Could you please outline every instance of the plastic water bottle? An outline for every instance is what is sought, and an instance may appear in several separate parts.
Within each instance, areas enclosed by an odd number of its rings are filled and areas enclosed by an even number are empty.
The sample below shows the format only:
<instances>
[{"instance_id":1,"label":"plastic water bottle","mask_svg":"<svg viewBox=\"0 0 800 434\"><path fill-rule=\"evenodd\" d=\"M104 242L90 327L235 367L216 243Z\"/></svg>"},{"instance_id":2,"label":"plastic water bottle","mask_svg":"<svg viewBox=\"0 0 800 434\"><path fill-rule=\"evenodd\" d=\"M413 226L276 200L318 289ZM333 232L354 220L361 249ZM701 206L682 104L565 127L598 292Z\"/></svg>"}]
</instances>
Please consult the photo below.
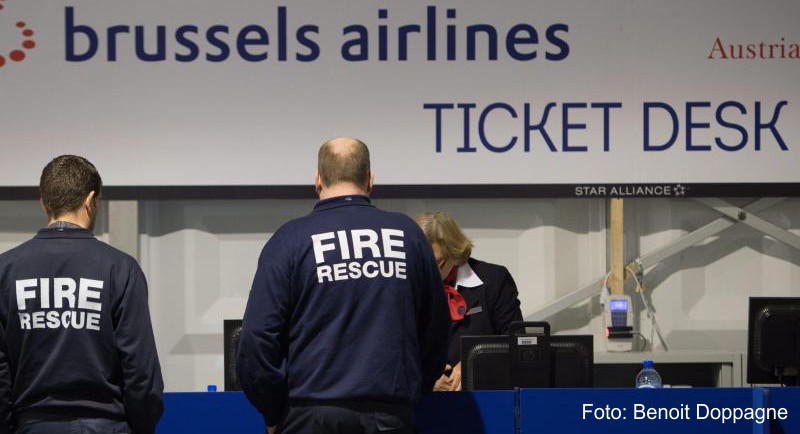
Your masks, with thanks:
<instances>
[{"instance_id":1,"label":"plastic water bottle","mask_svg":"<svg viewBox=\"0 0 800 434\"><path fill-rule=\"evenodd\" d=\"M639 371L636 377L636 388L662 388L662 381L660 375L653 367L653 360L644 360L643 365L643 369Z\"/></svg>"}]
</instances>

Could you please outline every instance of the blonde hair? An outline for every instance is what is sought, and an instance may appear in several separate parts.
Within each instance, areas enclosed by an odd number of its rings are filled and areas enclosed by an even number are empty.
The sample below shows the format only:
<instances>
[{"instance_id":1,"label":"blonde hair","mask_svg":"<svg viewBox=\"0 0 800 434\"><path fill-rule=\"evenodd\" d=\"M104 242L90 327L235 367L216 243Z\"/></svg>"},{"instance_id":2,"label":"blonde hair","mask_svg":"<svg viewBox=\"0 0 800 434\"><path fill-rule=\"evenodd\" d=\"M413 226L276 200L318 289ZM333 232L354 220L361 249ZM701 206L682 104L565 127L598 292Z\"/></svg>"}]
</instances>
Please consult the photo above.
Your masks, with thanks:
<instances>
[{"instance_id":1,"label":"blonde hair","mask_svg":"<svg viewBox=\"0 0 800 434\"><path fill-rule=\"evenodd\" d=\"M426 212L415 217L415 221L420 226L431 245L437 244L449 258L453 260L458 266L465 264L471 255L473 244L471 240L467 238L455 220L449 215L443 212Z\"/></svg>"}]
</instances>

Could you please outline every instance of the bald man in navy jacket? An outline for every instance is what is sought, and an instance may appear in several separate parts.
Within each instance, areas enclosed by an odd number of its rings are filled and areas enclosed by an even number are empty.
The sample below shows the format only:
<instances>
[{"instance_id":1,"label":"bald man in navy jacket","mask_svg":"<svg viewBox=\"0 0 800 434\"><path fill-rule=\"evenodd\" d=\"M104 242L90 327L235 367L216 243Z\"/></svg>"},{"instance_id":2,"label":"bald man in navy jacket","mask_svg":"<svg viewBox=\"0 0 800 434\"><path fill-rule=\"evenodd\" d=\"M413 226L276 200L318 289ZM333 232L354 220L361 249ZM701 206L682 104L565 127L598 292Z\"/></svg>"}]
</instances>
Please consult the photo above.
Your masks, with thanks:
<instances>
[{"instance_id":1,"label":"bald man in navy jacket","mask_svg":"<svg viewBox=\"0 0 800 434\"><path fill-rule=\"evenodd\" d=\"M449 329L449 315L442 283L430 245L415 222L403 214L380 211L369 200L373 180L367 147L357 139L337 138L321 146L315 184L320 200L310 214L284 224L269 240L261 254L246 309L238 352L237 369L242 388L253 405L263 414L269 433L414 433L413 404L422 393L429 392L444 367Z\"/></svg>"}]
</instances>

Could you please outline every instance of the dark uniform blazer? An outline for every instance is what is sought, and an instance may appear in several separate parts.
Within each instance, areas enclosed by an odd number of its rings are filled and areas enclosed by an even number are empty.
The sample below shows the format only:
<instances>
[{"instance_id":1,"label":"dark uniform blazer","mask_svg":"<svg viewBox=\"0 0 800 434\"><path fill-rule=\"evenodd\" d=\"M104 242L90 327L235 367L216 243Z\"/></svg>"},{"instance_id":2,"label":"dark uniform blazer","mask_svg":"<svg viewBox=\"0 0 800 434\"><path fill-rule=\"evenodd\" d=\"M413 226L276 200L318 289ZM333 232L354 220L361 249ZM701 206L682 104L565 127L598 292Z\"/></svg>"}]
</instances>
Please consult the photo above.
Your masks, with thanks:
<instances>
[{"instance_id":1,"label":"dark uniform blazer","mask_svg":"<svg viewBox=\"0 0 800 434\"><path fill-rule=\"evenodd\" d=\"M460 337L464 335L481 335L506 334L511 323L515 321L522 321L522 317L516 284L506 267L477 260L471 257L467 263L459 267L456 280L456 287L467 303L467 311L464 319L452 323L448 354L449 364L454 365L461 361L460 348Z\"/></svg>"}]
</instances>

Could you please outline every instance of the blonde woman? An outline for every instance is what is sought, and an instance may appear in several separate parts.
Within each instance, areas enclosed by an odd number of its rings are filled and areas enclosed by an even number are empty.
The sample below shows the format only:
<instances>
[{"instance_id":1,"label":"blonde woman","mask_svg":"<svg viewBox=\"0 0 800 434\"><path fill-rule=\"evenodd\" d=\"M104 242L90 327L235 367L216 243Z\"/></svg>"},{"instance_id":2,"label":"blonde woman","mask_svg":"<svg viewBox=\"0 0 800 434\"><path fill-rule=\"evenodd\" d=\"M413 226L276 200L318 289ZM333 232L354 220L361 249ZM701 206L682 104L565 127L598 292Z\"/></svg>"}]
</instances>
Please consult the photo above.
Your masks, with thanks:
<instances>
[{"instance_id":1,"label":"blonde woman","mask_svg":"<svg viewBox=\"0 0 800 434\"><path fill-rule=\"evenodd\" d=\"M441 391L456 391L461 389L460 337L464 335L482 335L507 334L509 325L513 322L522 320L517 288L513 279L508 270L502 266L481 261L471 257L473 245L452 217L442 212L427 212L415 218L432 246L448 298L451 317L451 332L448 344L448 364L446 370L436 383L434 390Z\"/></svg>"}]
</instances>

